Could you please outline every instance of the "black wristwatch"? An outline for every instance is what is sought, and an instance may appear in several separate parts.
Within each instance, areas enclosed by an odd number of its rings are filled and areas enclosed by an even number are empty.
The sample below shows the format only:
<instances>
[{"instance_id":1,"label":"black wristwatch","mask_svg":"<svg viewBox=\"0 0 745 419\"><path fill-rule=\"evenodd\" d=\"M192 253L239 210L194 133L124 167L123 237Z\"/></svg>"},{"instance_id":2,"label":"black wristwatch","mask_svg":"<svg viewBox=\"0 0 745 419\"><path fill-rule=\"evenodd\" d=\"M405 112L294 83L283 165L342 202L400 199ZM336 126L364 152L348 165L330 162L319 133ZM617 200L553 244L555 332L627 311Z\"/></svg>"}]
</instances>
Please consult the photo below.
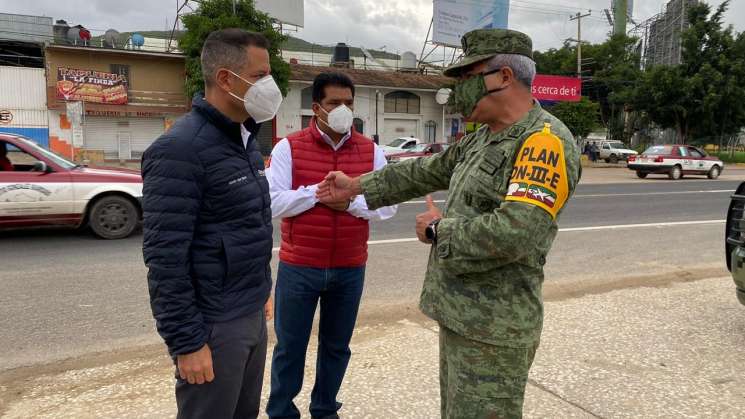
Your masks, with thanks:
<instances>
[{"instance_id":1,"label":"black wristwatch","mask_svg":"<svg viewBox=\"0 0 745 419\"><path fill-rule=\"evenodd\" d=\"M438 219L434 220L426 227L425 232L425 237L429 240L433 242L433 243L436 242L437 236L437 225L439 224L440 220L441 219Z\"/></svg>"}]
</instances>

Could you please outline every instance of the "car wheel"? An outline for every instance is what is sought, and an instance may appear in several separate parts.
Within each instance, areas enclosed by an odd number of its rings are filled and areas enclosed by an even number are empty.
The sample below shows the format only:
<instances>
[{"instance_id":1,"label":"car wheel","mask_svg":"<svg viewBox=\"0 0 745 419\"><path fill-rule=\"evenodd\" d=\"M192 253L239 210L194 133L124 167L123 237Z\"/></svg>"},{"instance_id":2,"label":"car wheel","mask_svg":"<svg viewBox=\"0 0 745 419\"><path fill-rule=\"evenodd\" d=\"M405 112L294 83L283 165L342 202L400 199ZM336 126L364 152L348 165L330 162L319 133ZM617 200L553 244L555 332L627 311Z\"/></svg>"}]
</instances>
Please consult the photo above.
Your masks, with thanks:
<instances>
[{"instance_id":1,"label":"car wheel","mask_svg":"<svg viewBox=\"0 0 745 419\"><path fill-rule=\"evenodd\" d=\"M607 158L603 160L607 163L610 163L610 159Z\"/></svg>"},{"instance_id":2,"label":"car wheel","mask_svg":"<svg viewBox=\"0 0 745 419\"><path fill-rule=\"evenodd\" d=\"M637 177L641 179L645 179L648 175L649 174L645 172L637 171L636 173Z\"/></svg>"},{"instance_id":3,"label":"car wheel","mask_svg":"<svg viewBox=\"0 0 745 419\"><path fill-rule=\"evenodd\" d=\"M617 164L618 162L618 157L614 154L615 155L611 155L609 159L609 163L613 164Z\"/></svg>"},{"instance_id":4,"label":"car wheel","mask_svg":"<svg viewBox=\"0 0 745 419\"><path fill-rule=\"evenodd\" d=\"M127 237L133 232L137 225L139 217L137 209L131 201L123 197L117 196L108 196L97 201L91 208L89 214L89 225L96 236L105 239L121 239Z\"/></svg>"},{"instance_id":5,"label":"car wheel","mask_svg":"<svg viewBox=\"0 0 745 419\"><path fill-rule=\"evenodd\" d=\"M668 174L669 178L673 180L678 180L682 178L682 171L681 167L676 165L672 168Z\"/></svg>"},{"instance_id":6,"label":"car wheel","mask_svg":"<svg viewBox=\"0 0 745 419\"><path fill-rule=\"evenodd\" d=\"M712 167L708 173L707 176L709 179L716 179L718 178L720 174L720 170L719 166L716 166L716 165Z\"/></svg>"}]
</instances>

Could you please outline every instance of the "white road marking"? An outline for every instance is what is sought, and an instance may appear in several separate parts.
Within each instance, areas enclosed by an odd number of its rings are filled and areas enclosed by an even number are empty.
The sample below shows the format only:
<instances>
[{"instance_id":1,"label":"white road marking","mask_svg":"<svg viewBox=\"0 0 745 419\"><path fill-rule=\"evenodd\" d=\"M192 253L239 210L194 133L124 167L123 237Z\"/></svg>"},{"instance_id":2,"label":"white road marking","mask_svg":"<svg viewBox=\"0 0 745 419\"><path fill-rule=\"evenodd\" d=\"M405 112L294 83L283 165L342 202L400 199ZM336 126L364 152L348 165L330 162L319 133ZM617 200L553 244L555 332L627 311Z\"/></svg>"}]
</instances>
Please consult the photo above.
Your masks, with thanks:
<instances>
[{"instance_id":1,"label":"white road marking","mask_svg":"<svg viewBox=\"0 0 745 419\"><path fill-rule=\"evenodd\" d=\"M627 193L609 194L584 194L574 195L573 198L588 198L611 197L649 196L668 195L695 194L701 194L710 193L714 194L721 193L734 193L734 190L726 189L728 190L705 190L683 191L652 192ZM416 200L418 201L408 201L401 204L418 204L416 205L426 204L426 201ZM434 200L435 203L445 203L447 200Z\"/></svg>"},{"instance_id":2,"label":"white road marking","mask_svg":"<svg viewBox=\"0 0 745 419\"><path fill-rule=\"evenodd\" d=\"M665 222L659 223L637 224L607 225L603 226L578 227L574 228L560 228L558 232L579 232L588 231L611 230L660 227L672 227L698 225L723 224L727 221L725 220L701 220L697 221ZM418 242L418 238L402 238L398 239L376 240L368 241L368 245L396 244L399 243ZM279 246L272 249L275 252L279 251Z\"/></svg>"},{"instance_id":3,"label":"white road marking","mask_svg":"<svg viewBox=\"0 0 745 419\"><path fill-rule=\"evenodd\" d=\"M679 191L657 192L624 193L616 194L581 194L572 196L575 198L584 198L607 197L641 196L664 195L694 194L705 193L734 193L734 190L699 190L695 191Z\"/></svg>"},{"instance_id":4,"label":"white road marking","mask_svg":"<svg viewBox=\"0 0 745 419\"><path fill-rule=\"evenodd\" d=\"M699 221L666 222L659 223L637 224L614 225L568 228L559 229L559 232L577 232L586 231L611 230L641 228L662 227L688 226L692 225L725 224L727 220L701 220Z\"/></svg>"}]
</instances>

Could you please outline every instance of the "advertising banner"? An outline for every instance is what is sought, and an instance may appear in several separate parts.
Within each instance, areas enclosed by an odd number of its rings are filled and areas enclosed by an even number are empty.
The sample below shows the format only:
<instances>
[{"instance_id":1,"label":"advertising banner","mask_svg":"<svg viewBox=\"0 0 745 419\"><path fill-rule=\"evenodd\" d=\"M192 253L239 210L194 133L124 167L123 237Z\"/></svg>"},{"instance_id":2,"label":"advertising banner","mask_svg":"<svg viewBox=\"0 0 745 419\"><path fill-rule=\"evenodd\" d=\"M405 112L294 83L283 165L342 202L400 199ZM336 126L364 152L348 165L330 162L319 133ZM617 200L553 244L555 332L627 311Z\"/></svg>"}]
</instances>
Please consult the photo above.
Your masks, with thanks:
<instances>
[{"instance_id":1,"label":"advertising banner","mask_svg":"<svg viewBox=\"0 0 745 419\"><path fill-rule=\"evenodd\" d=\"M81 101L93 103L123 105L128 103L128 82L125 76L116 74L91 70L86 70L62 68L58 68L57 82L56 86L57 98L68 101Z\"/></svg>"}]
</instances>

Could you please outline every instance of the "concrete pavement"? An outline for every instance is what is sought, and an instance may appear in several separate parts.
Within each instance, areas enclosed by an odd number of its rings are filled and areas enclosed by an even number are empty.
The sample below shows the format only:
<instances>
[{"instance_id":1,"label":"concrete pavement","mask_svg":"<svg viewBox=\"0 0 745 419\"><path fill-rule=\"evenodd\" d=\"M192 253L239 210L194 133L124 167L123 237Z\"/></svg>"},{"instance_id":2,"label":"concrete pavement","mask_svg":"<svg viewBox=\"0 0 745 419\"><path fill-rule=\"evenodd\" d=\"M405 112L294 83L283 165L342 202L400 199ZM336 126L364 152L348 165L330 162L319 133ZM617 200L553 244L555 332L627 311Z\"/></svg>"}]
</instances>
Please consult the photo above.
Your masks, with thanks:
<instances>
[{"instance_id":1,"label":"concrete pavement","mask_svg":"<svg viewBox=\"0 0 745 419\"><path fill-rule=\"evenodd\" d=\"M731 280L725 277L670 284L656 288L637 287L574 298L556 298L546 303L546 318L542 342L532 369L525 408L527 418L639 418L654 417L739 418L745 416L745 377L740 369L745 363L745 307L738 305ZM162 347L155 345L117 361L111 357L89 358L83 366L51 365L42 373L20 370L0 375L0 413L6 418L84 418L105 417L150 418L173 417L174 410L172 367ZM368 325L357 330L353 342L353 356L340 399L345 405L341 412L345 418L434 418L439 416L437 365L437 328L433 322L413 314L397 322ZM308 355L305 385L297 402L302 411L306 411L313 374L315 352L313 348ZM267 369L265 399L268 388Z\"/></svg>"}]
</instances>

